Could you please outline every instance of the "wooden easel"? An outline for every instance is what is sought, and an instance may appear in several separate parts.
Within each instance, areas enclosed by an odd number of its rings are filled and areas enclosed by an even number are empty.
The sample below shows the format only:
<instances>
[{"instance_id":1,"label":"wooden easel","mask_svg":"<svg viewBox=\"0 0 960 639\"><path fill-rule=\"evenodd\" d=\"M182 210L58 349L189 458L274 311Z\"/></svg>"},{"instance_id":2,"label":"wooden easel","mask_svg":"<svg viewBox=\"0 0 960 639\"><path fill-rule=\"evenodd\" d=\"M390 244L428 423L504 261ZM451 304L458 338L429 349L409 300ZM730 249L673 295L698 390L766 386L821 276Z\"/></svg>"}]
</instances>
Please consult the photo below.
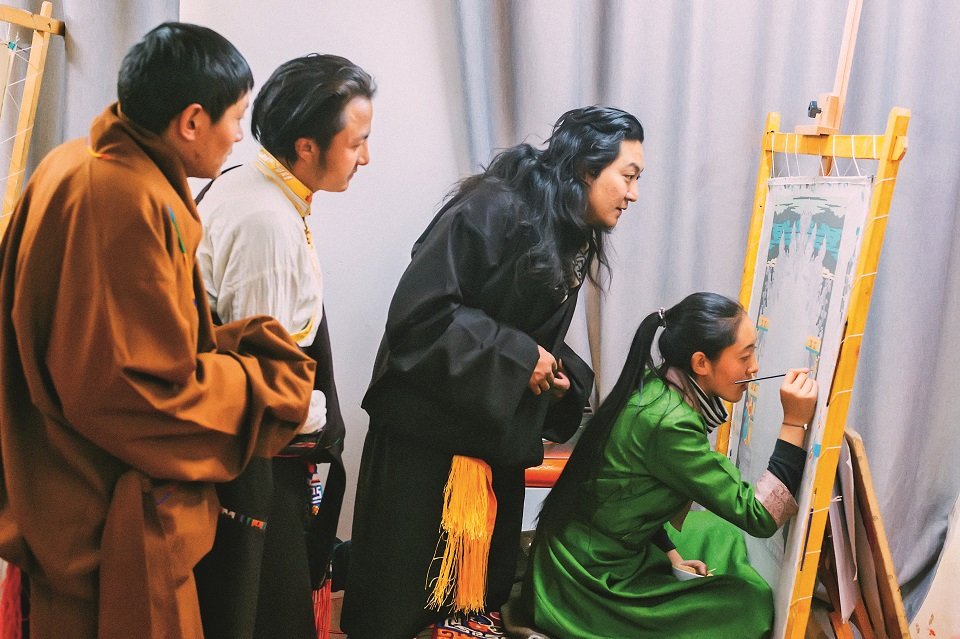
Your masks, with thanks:
<instances>
[{"instance_id":1,"label":"wooden easel","mask_svg":"<svg viewBox=\"0 0 960 639\"><path fill-rule=\"evenodd\" d=\"M53 7L51 2L43 2L39 14L34 14L21 9L0 5L0 21L33 30L27 69L16 127L16 133L7 174L7 180L0 215L0 238L4 233L23 186L33 127L35 122L39 96L50 40L53 35L64 36L65 28L63 21L52 18Z\"/></svg>"},{"instance_id":2,"label":"wooden easel","mask_svg":"<svg viewBox=\"0 0 960 639\"><path fill-rule=\"evenodd\" d=\"M832 384L821 379L821 393L828 392L828 414L821 444L821 453L814 478L810 511L797 516L808 518L804 554L792 585L784 636L788 639L802 639L805 633L820 562L823 541L853 384L899 164L906 151L909 110L897 107L891 110L884 135L838 135L849 77L862 0L850 0L834 92L821 95L819 103L812 103L809 114L817 119L816 125L797 127L794 133L780 132L780 113L768 113L765 125L739 299L744 308L749 308L763 223L765 202L775 153L819 156L823 174L829 174L835 158L877 160L878 167L864 228L864 234L856 270L856 277L850 296L846 324ZM716 449L725 453L729 450L730 422L718 429Z\"/></svg>"},{"instance_id":3,"label":"wooden easel","mask_svg":"<svg viewBox=\"0 0 960 639\"><path fill-rule=\"evenodd\" d=\"M821 392L828 391L829 412L821 445L822 452L816 469L804 558L793 584L785 636L789 639L801 639L804 635L822 547L828 507L831 498L858 359L899 163L906 151L909 110L895 107L891 112L884 135L805 135L779 132L779 113L768 114L764 136L747 251L748 256L755 256L759 246L767 186L774 153L877 160L879 165L868 211L854 285L851 292L846 327L834 377L829 387L821 379ZM741 284L740 303L749 309L755 260L747 259ZM729 425L725 424L718 435L717 448L725 452L729 444Z\"/></svg>"},{"instance_id":4,"label":"wooden easel","mask_svg":"<svg viewBox=\"0 0 960 639\"><path fill-rule=\"evenodd\" d=\"M834 87L831 93L820 94L818 100L811 102L807 114L815 118L815 125L799 125L795 127L795 133L806 135L838 134L846 97L862 6L862 0L849 0Z\"/></svg>"}]
</instances>

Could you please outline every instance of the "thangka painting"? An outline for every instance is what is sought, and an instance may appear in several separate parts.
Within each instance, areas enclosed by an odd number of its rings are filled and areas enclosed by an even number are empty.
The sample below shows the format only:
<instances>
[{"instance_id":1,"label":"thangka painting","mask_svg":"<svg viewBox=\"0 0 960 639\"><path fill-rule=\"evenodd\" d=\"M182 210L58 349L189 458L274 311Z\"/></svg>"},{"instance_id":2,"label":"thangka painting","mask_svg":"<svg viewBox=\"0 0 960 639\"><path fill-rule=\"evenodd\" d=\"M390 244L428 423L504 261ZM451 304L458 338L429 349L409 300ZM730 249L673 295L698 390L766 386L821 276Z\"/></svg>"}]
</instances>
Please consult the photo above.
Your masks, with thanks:
<instances>
[{"instance_id":1,"label":"thangka painting","mask_svg":"<svg viewBox=\"0 0 960 639\"><path fill-rule=\"evenodd\" d=\"M750 562L774 589L776 606L774 638L783 637L793 582L800 565L813 483L827 416L826 402L837 359L866 216L869 208L873 178L805 177L770 179L748 313L758 331L759 376L774 375L792 368L808 367L818 381L820 392L815 416L807 437L807 461L798 497L801 514L770 539L746 538ZM734 409L731 421L730 454L748 480L756 480L765 469L779 432L782 415L779 393L780 379L750 383L743 399Z\"/></svg>"}]
</instances>

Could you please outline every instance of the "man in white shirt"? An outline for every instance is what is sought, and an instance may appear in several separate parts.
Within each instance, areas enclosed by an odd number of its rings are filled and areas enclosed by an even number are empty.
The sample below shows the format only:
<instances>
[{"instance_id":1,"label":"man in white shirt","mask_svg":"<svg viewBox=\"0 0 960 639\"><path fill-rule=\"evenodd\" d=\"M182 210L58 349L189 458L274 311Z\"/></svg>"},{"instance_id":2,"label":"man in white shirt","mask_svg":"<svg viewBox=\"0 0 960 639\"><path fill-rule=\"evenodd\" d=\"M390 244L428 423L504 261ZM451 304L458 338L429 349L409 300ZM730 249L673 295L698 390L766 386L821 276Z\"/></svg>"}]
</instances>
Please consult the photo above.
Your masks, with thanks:
<instances>
[{"instance_id":1,"label":"man in white shirt","mask_svg":"<svg viewBox=\"0 0 960 639\"><path fill-rule=\"evenodd\" d=\"M315 388L307 421L285 456L255 460L237 480L217 487L222 506L214 549L196 569L205 636L209 637L316 637L311 591L320 587L326 577L345 483L341 454L344 428L337 401L326 320L323 307L323 278L307 221L313 192L345 190L358 168L369 163L367 141L371 128L374 85L368 73L340 56L311 54L282 64L265 83L254 102L251 130L262 146L253 162L227 171L197 198L205 234L196 253L211 308L221 322L263 313L277 318L305 351L318 362ZM332 464L325 485L321 490L316 472L318 461Z\"/></svg>"}]
</instances>

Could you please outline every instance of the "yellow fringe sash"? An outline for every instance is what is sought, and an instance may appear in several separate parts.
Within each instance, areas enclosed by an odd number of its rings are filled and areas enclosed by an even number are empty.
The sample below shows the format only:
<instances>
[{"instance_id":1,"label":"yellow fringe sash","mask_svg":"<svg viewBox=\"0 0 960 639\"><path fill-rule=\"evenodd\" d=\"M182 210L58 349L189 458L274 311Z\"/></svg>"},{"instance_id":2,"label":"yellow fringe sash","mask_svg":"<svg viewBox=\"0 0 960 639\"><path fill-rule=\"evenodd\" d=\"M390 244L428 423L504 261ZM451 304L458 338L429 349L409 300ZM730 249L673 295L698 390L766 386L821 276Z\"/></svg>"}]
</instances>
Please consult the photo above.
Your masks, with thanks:
<instances>
[{"instance_id":1,"label":"yellow fringe sash","mask_svg":"<svg viewBox=\"0 0 960 639\"><path fill-rule=\"evenodd\" d=\"M439 611L452 596L453 612L475 613L484 611L488 558L498 505L492 487L492 474L489 465L478 459L458 455L453 457L447 482L445 486L440 535L437 548L444 544L443 556L435 556L431 569L436 561L441 561L438 576L431 581L429 571L427 577L427 587L431 592L426 607Z\"/></svg>"}]
</instances>

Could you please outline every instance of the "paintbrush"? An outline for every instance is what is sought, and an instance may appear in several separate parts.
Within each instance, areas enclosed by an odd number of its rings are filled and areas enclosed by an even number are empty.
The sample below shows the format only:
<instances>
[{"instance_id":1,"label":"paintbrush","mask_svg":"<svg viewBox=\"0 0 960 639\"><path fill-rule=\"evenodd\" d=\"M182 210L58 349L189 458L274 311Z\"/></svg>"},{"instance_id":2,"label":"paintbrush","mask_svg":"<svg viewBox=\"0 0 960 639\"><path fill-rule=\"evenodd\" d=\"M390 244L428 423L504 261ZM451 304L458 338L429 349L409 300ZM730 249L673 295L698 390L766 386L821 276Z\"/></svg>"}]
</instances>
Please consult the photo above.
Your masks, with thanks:
<instances>
[{"instance_id":1,"label":"paintbrush","mask_svg":"<svg viewBox=\"0 0 960 639\"><path fill-rule=\"evenodd\" d=\"M758 381L775 378L783 377L788 373L781 373L779 374L761 377L740 380L733 382L736 384L741 384L751 382Z\"/></svg>"}]
</instances>

